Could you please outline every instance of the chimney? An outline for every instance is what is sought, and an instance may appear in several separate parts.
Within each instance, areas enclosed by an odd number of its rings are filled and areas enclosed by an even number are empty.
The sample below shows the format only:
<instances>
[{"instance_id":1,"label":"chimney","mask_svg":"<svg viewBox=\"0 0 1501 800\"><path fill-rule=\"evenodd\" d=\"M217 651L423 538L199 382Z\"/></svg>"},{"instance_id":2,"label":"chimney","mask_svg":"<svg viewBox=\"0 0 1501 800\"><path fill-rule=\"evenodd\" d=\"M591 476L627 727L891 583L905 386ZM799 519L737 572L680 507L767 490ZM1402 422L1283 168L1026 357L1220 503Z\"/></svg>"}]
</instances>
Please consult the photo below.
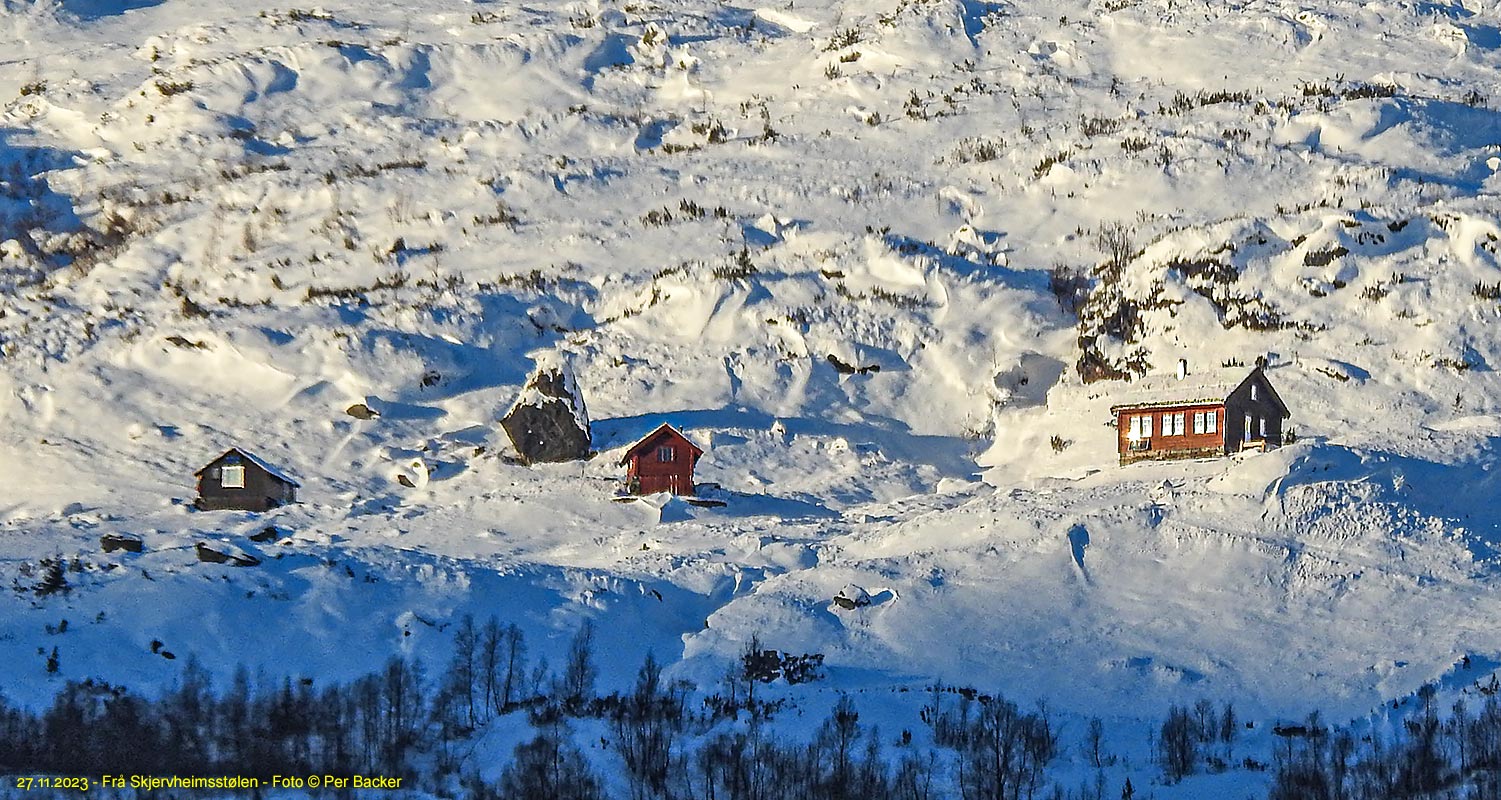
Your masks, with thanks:
<instances>
[{"instance_id":1,"label":"chimney","mask_svg":"<svg viewBox=\"0 0 1501 800\"><path fill-rule=\"evenodd\" d=\"M1188 374L1188 359L1180 358L1177 363L1177 376L1178 380L1182 380L1186 378Z\"/></svg>"},{"instance_id":2,"label":"chimney","mask_svg":"<svg viewBox=\"0 0 1501 800\"><path fill-rule=\"evenodd\" d=\"M1265 369L1268 366L1269 360L1266 355L1261 355L1256 358L1255 363L1257 368Z\"/></svg>"}]
</instances>

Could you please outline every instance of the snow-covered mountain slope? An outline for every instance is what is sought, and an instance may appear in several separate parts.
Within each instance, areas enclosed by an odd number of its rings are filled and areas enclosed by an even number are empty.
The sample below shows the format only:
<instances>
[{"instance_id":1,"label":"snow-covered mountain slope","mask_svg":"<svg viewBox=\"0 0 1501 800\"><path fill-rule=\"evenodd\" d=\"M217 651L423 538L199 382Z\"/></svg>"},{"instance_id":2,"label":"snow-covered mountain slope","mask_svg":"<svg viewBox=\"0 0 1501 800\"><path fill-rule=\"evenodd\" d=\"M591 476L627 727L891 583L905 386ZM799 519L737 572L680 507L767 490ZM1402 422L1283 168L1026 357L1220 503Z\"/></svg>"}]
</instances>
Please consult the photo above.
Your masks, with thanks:
<instances>
[{"instance_id":1,"label":"snow-covered mountain slope","mask_svg":"<svg viewBox=\"0 0 1501 800\"><path fill-rule=\"evenodd\" d=\"M1156 716L1167 702L1231 698L1255 715L1356 714L1447 673L1465 654L1501 655L1501 635L1486 624L1496 584L1496 463L1501 134L1494 90L1501 17L1481 3L888 2L331 3L299 10L252 2L63 0L0 5L0 456L0 577L10 586L0 627L7 695L41 703L56 685L37 649L61 645L61 675L169 686L177 669L148 646L156 639L223 674L239 663L298 674L355 675L399 650L446 659L447 625L465 612L513 619L544 639L596 618L626 677L648 646L684 676L713 681L754 632L784 651L826 653L833 686L975 682L1072 712ZM1277 452L1208 462L1117 468L1108 408L1120 382L1083 383L1076 367L1085 351L1126 372L1269 358L1300 442ZM499 422L540 352L570 354L602 453L585 464L525 468L508 463ZM725 508L613 502L622 447L667 420L708 447L698 479L719 484ZM303 504L261 517L189 510L193 470L237 444L298 476ZM39 558L79 558L68 595L33 596ZM193 544L218 538L260 556L260 567L197 564ZM1104 265L1079 321L1050 287ZM829 598L852 581L879 599L871 608L835 612ZM143 534L142 555L97 552L101 534ZM246 539L273 522L289 535L268 544ZM365 421L344 413L357 402L380 414Z\"/></svg>"}]
</instances>

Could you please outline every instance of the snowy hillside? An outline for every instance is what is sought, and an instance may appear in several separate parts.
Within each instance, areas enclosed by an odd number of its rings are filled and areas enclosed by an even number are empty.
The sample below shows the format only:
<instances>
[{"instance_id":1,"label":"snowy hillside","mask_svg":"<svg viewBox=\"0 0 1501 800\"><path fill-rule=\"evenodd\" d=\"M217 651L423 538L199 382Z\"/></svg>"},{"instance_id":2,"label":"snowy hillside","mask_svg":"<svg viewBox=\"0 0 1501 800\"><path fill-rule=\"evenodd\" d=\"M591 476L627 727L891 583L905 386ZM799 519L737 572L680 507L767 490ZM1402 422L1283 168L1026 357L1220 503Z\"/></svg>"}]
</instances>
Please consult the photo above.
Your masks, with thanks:
<instances>
[{"instance_id":1,"label":"snowy hillside","mask_svg":"<svg viewBox=\"0 0 1501 800\"><path fill-rule=\"evenodd\" d=\"M916 692L939 680L1050 707L1077 741L1087 718L1106 717L1137 748L1170 704L1231 701L1260 731L1316 710L1337 721L1360 718L1437 680L1455 689L1501 659L1498 599L1501 313L1501 11L1483 4L966 0L725 2L327 2L311 8L201 0L0 0L0 582L0 691L16 703L43 708L65 680L96 677L147 692L174 686L191 654L223 685L239 665L273 674L349 681L400 653L442 666L462 615L515 622L553 664L584 619L596 625L605 688L625 688L647 650L707 695L753 637L787 653L823 653L828 676L785 694L822 712L847 690L888 728L918 727ZM1108 376L1250 364L1261 355L1292 412L1293 445L1219 460L1117 467L1110 407L1129 384ZM565 354L575 370L599 455L584 463L519 466L499 425L537 362ZM697 476L722 508L662 500L616 503L626 446L669 421L707 450ZM193 510L194 472L230 446L242 446L301 481L300 504L262 515ZM1161 798L1262 790L1266 776L1248 772L1155 788ZM255 558L252 568L199 562L199 542ZM46 558L69 564L66 592L37 593ZM869 591L873 605L845 610L830 602L849 583ZM100 550L105 534L140 536L142 553ZM1156 776L1144 753L1110 775Z\"/></svg>"}]
</instances>

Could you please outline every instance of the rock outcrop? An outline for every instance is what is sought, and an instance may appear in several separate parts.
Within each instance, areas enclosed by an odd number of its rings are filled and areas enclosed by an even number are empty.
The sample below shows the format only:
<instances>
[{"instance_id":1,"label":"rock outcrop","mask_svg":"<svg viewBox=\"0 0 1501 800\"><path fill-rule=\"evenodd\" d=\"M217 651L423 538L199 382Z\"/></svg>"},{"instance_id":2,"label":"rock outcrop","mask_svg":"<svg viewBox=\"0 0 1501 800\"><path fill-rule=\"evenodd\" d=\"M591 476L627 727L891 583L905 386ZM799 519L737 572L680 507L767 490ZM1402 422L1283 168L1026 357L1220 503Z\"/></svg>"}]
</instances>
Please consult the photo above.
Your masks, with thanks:
<instances>
[{"instance_id":1,"label":"rock outcrop","mask_svg":"<svg viewBox=\"0 0 1501 800\"><path fill-rule=\"evenodd\" d=\"M572 461L588 457L592 440L587 410L570 366L563 357L551 354L537 359L537 366L526 386L500 423L510 438L517 453L525 463Z\"/></svg>"}]
</instances>

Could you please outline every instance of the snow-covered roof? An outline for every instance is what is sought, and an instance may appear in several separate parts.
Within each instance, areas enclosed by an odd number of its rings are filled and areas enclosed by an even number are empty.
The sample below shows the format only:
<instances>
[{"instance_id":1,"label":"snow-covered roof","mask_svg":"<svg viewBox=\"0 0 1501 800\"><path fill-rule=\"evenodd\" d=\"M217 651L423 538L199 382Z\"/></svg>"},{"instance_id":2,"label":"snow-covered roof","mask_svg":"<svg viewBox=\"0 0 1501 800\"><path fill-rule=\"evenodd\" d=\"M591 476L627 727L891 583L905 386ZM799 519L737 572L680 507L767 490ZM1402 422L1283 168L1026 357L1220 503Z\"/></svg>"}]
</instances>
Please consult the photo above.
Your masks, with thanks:
<instances>
[{"instance_id":1,"label":"snow-covered roof","mask_svg":"<svg viewBox=\"0 0 1501 800\"><path fill-rule=\"evenodd\" d=\"M301 483L281 470L269 464L255 455L237 447L232 447L210 461L209 466L219 461L231 453L236 453L274 477L293 486L301 488ZM199 476L209 467L205 466L194 473L195 477Z\"/></svg>"},{"instance_id":2,"label":"snow-covered roof","mask_svg":"<svg viewBox=\"0 0 1501 800\"><path fill-rule=\"evenodd\" d=\"M1174 406L1201 403L1218 403L1223 401L1255 372L1254 368L1235 367L1193 371L1181 379L1176 374L1148 375L1130 382L1116 395L1118 402L1111 406L1112 411L1123 408Z\"/></svg>"},{"instance_id":3,"label":"snow-covered roof","mask_svg":"<svg viewBox=\"0 0 1501 800\"><path fill-rule=\"evenodd\" d=\"M650 440L665 430L671 432L679 437L695 450L697 455L701 455L706 451L677 429L668 423L663 423L653 430L630 445L626 450L619 463L624 464L629 460L630 456Z\"/></svg>"}]
</instances>

